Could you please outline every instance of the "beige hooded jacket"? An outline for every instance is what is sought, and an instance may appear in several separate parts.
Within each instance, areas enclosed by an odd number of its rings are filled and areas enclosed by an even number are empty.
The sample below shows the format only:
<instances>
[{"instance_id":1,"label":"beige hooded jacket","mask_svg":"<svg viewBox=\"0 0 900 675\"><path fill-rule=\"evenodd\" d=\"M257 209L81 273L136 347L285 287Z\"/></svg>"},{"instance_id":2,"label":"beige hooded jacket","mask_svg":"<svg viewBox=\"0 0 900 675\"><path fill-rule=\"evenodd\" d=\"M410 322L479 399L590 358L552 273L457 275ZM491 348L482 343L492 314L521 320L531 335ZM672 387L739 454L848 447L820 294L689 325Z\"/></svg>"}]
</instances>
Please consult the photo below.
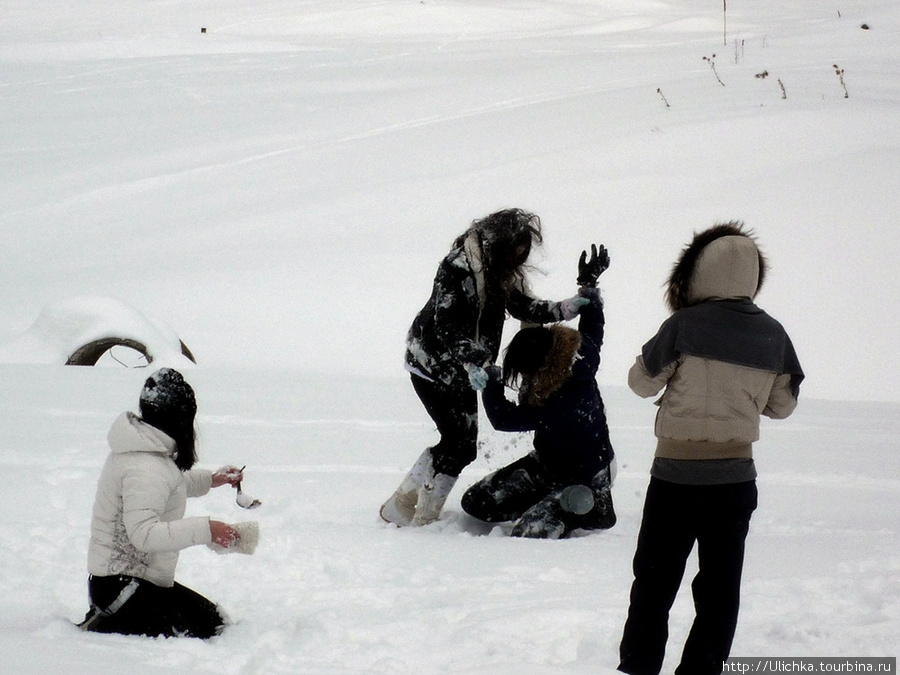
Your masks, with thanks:
<instances>
[{"instance_id":1,"label":"beige hooded jacket","mask_svg":"<svg viewBox=\"0 0 900 675\"><path fill-rule=\"evenodd\" d=\"M779 419L789 416L798 404L791 374L737 364L733 359L725 360L679 352L676 359L651 376L643 355L638 356L628 375L629 388L642 397L651 397L663 392L657 403L659 410L656 417L655 432L658 438L656 457L671 459L719 459L748 458L752 456L752 443L758 439L760 414ZM750 300L756 296L765 270L765 262L753 239L735 226L731 233L701 241L703 245L685 250L670 279L669 304L676 311L712 300Z\"/></svg>"},{"instance_id":2,"label":"beige hooded jacket","mask_svg":"<svg viewBox=\"0 0 900 675\"><path fill-rule=\"evenodd\" d=\"M172 587L180 550L194 545L210 543L211 537L208 517L184 517L187 498L205 495L212 486L212 473L206 470L181 471L172 460L175 444L169 436L142 421L132 413L126 411L114 422L108 434L108 441L111 449L99 479L93 510L88 558L88 570L91 575L102 576L125 575L141 578L163 587Z\"/></svg>"}]
</instances>

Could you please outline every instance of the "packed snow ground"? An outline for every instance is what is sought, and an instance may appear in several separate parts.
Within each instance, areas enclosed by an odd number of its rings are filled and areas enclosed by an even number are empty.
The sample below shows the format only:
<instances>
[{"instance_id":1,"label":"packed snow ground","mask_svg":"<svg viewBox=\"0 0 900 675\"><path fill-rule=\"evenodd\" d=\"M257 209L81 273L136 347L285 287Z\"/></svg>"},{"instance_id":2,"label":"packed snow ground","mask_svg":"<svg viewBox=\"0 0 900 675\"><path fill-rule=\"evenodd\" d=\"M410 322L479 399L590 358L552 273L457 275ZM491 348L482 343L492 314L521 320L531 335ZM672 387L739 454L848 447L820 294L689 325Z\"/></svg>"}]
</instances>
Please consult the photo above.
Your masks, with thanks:
<instances>
[{"instance_id":1,"label":"packed snow ground","mask_svg":"<svg viewBox=\"0 0 900 675\"><path fill-rule=\"evenodd\" d=\"M757 450L761 502L752 524L735 656L896 656L900 650L900 391L897 354L900 241L889 231L899 209L900 7L884 0L860 0L823 7L797 0L729 4L724 40L721 5L680 0L504 2L448 0L137 2L5 0L0 8L0 348L0 501L0 649L4 671L17 675L121 673L603 673L613 670L630 581L630 567L653 444L653 407L621 386L635 353L665 317L660 288L671 263L692 232L720 219L741 218L757 231L774 267L759 303L787 325L807 372L801 407L789 421L766 423ZM571 295L578 252L594 240L608 245L614 264L603 278L609 324L600 377L621 469L614 493L621 522L612 531L559 542L516 541L463 517L457 500L467 484L527 451L529 439L484 430L481 457L465 471L441 521L423 530L399 530L378 522L377 509L435 433L400 369L403 337L451 240L474 218L511 204L534 210L544 218L546 240L534 289L547 298ZM212 643L85 635L70 625L86 610L85 565L90 508L110 422L133 406L146 370L49 366L46 351L26 342L42 309L72 296L121 298L183 339L201 364L187 373L199 392L201 462L248 464L245 489L264 504L243 512L225 487L191 505L192 512L261 522L262 540L255 556L218 556L202 547L182 553L178 579L223 604L236 624ZM671 672L690 621L689 572L672 616Z\"/></svg>"},{"instance_id":2,"label":"packed snow ground","mask_svg":"<svg viewBox=\"0 0 900 675\"><path fill-rule=\"evenodd\" d=\"M221 488L191 503L190 513L208 513L225 521L258 520L263 536L254 556L219 556L201 546L182 553L178 579L221 603L236 623L215 641L161 640L83 634L71 625L86 611L85 565L90 512L96 478L106 454L105 433L118 412L133 406L146 371L5 365L0 436L4 456L0 532L0 645L6 673L92 675L99 672L276 674L373 673L606 673L614 669L630 583L630 565L652 450L652 405L620 387L605 392L620 469L614 493L620 520L614 530L557 542L516 540L469 520L458 507L461 491L479 477L526 452L528 438L485 430L481 458L464 472L442 520L428 528L402 530L379 522L376 511L419 450L435 437L408 384L394 378L314 377L285 373L263 375L198 368L187 373L198 391L201 459L204 465L247 464L244 489L264 503L252 512L237 508L231 488ZM735 656L896 656L900 616L898 404L807 401L789 421L766 424L757 450L760 496L748 544L742 617L734 649ZM689 571L672 615L669 673L690 623Z\"/></svg>"}]
</instances>

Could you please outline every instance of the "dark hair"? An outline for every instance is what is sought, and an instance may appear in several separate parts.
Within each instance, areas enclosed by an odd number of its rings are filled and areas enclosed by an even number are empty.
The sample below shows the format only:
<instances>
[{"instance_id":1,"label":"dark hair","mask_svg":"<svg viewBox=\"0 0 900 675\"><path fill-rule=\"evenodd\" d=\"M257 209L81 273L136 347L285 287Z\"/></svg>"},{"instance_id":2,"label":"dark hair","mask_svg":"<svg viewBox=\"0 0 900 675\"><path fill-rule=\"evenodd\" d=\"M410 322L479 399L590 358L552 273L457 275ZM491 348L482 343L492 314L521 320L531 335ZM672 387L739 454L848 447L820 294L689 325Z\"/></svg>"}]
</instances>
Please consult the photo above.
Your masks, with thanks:
<instances>
[{"instance_id":1,"label":"dark hair","mask_svg":"<svg viewBox=\"0 0 900 675\"><path fill-rule=\"evenodd\" d=\"M191 469L197 461L195 442L194 420L197 408L194 391L178 371L168 368L162 368L149 377L146 381L140 395L139 404L142 421L158 429L175 441L175 454L173 458L176 465L183 471Z\"/></svg>"},{"instance_id":2,"label":"dark hair","mask_svg":"<svg viewBox=\"0 0 900 675\"><path fill-rule=\"evenodd\" d=\"M554 340L553 333L546 327L530 327L519 330L510 342L505 352L503 362L503 377L506 385L515 389L521 377L529 378L535 375L544 364L547 356L553 347Z\"/></svg>"},{"instance_id":3,"label":"dark hair","mask_svg":"<svg viewBox=\"0 0 900 675\"><path fill-rule=\"evenodd\" d=\"M543 240L540 218L535 214L516 208L512 208L499 211L474 221L469 229L455 241L455 245L459 247L472 232L478 236L486 280L492 292L499 291L504 297L515 282L524 279L524 267L533 246L542 244Z\"/></svg>"}]
</instances>

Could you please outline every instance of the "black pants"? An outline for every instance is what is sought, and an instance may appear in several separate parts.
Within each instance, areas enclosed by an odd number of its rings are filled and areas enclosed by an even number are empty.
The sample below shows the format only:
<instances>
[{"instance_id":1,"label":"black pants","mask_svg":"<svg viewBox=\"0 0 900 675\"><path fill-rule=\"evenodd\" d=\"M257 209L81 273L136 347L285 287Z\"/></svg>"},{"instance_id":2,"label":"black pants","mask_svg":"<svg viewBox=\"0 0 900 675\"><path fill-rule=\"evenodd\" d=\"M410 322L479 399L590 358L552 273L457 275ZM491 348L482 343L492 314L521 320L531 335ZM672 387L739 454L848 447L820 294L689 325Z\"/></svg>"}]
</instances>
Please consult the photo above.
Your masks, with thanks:
<instances>
[{"instance_id":1,"label":"black pants","mask_svg":"<svg viewBox=\"0 0 900 675\"><path fill-rule=\"evenodd\" d=\"M434 471L456 478L466 466L477 458L478 417L477 394L468 384L457 387L447 387L412 374L411 379L415 390L426 410L435 423L441 437L439 443L431 448Z\"/></svg>"},{"instance_id":2,"label":"black pants","mask_svg":"<svg viewBox=\"0 0 900 675\"><path fill-rule=\"evenodd\" d=\"M598 474L590 484L594 499L594 508L581 515L565 511L560 504L562 491L571 484L550 479L535 456L530 454L489 475L469 488L461 499L461 506L469 515L487 522L515 521L510 535L531 538L563 538L576 529L608 529L615 524L616 518L612 502L608 470Z\"/></svg>"},{"instance_id":3,"label":"black pants","mask_svg":"<svg viewBox=\"0 0 900 675\"><path fill-rule=\"evenodd\" d=\"M620 647L620 671L634 675L657 675L662 667L668 635L668 616L683 577L687 557L697 542L699 570L691 585L696 615L682 653L681 662L675 672L679 675L718 675L728 657L737 623L745 542L751 516L757 505L756 481L722 485L682 485L651 478L645 501L643 517L633 562L634 580L631 591L629 610Z\"/></svg>"},{"instance_id":4,"label":"black pants","mask_svg":"<svg viewBox=\"0 0 900 675\"><path fill-rule=\"evenodd\" d=\"M215 604L194 591L176 582L172 588L158 586L148 581L127 576L90 576L89 581L89 593L92 607L81 627L92 632L150 636L210 638L220 633L225 623ZM137 589L113 614L105 615L104 611L119 597L121 592L133 579L137 582Z\"/></svg>"}]
</instances>

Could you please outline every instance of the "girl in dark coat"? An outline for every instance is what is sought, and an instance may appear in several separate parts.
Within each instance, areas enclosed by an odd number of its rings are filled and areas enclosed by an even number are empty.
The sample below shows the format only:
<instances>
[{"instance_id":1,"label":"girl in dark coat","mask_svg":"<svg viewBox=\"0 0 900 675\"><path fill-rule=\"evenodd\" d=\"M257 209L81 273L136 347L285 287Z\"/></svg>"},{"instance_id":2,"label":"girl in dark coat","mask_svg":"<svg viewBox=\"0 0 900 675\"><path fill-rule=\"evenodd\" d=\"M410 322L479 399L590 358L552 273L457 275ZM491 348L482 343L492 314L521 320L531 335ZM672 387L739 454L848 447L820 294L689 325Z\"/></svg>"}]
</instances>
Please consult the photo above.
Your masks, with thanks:
<instances>
[{"instance_id":1,"label":"girl in dark coat","mask_svg":"<svg viewBox=\"0 0 900 675\"><path fill-rule=\"evenodd\" d=\"M541 224L538 216L519 209L507 209L476 221L454 243L452 249L439 266L430 297L413 322L407 338L406 364L415 390L441 435L440 443L424 451L396 491L381 508L382 519L398 525L424 525L436 520L462 469L476 458L477 424L477 393L488 381L484 368L497 360L506 313L523 321L539 324L573 318L586 299L578 297L559 302L537 300L530 296L525 277L525 266L533 245L542 244Z\"/></svg>"},{"instance_id":2,"label":"girl in dark coat","mask_svg":"<svg viewBox=\"0 0 900 675\"><path fill-rule=\"evenodd\" d=\"M602 400L596 381L604 330L603 302L591 278L585 282L579 294L589 302L582 307L578 330L563 326L524 328L514 337L505 353L503 373L495 366L488 369L490 379L483 393L485 411L495 429L510 432L534 431L534 449L530 454L491 474L471 487L462 498L462 508L472 516L490 522L514 521L511 535L538 538L561 538L578 529L605 529L613 526L616 520L611 497L610 464L614 457ZM591 263L597 275L609 266L606 251L602 246L599 253L594 249ZM519 391L518 403L507 400L503 381Z\"/></svg>"}]
</instances>

